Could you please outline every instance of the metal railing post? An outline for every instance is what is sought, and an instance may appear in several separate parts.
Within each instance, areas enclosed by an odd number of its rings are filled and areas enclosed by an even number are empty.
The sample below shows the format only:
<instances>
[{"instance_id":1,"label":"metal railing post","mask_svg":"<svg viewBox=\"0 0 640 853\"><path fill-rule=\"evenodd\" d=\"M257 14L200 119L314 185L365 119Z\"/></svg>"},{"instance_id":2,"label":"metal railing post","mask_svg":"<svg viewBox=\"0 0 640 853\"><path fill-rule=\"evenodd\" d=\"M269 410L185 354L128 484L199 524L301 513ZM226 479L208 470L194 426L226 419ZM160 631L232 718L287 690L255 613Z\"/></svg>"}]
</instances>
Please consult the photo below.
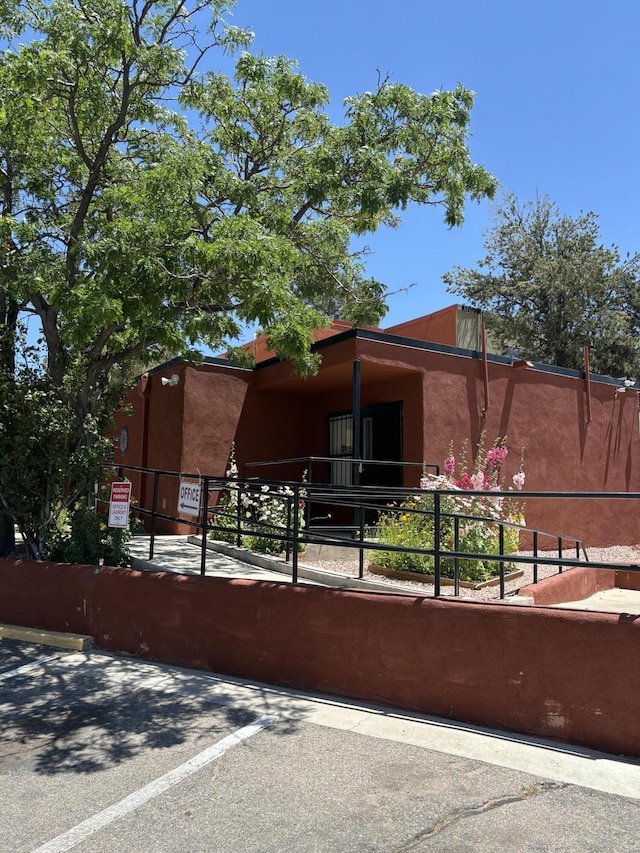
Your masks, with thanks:
<instances>
[{"instance_id":1,"label":"metal railing post","mask_svg":"<svg viewBox=\"0 0 640 853\"><path fill-rule=\"evenodd\" d=\"M203 483L202 501L203 503L202 507L201 526L202 533L200 574L204 576L206 572L207 538L208 510L209 500L209 477L205 476Z\"/></svg>"},{"instance_id":2,"label":"metal railing post","mask_svg":"<svg viewBox=\"0 0 640 853\"><path fill-rule=\"evenodd\" d=\"M242 500L242 496L243 490L239 483L238 486L238 496L236 514L236 546L239 547L241 546L241 520Z\"/></svg>"},{"instance_id":3,"label":"metal railing post","mask_svg":"<svg viewBox=\"0 0 640 853\"><path fill-rule=\"evenodd\" d=\"M505 583L504 560L504 524L499 524L499 553L501 558L499 562L500 588L500 597L502 600L505 596Z\"/></svg>"},{"instance_id":4,"label":"metal railing post","mask_svg":"<svg viewBox=\"0 0 640 853\"><path fill-rule=\"evenodd\" d=\"M289 495L287 498L287 516L286 529L285 552L285 559L287 563L290 559L291 549L291 534L292 512L292 499Z\"/></svg>"},{"instance_id":5,"label":"metal railing post","mask_svg":"<svg viewBox=\"0 0 640 853\"><path fill-rule=\"evenodd\" d=\"M537 560L538 552L538 531L536 530L533 534L533 555ZM538 563L534 561L533 572L533 583L536 584L538 583Z\"/></svg>"},{"instance_id":6,"label":"metal railing post","mask_svg":"<svg viewBox=\"0 0 640 853\"><path fill-rule=\"evenodd\" d=\"M155 534L157 510L157 503L159 487L159 478L160 472L155 470L154 475L154 480L152 504L152 510L150 535L149 560L152 560L154 555Z\"/></svg>"},{"instance_id":7,"label":"metal railing post","mask_svg":"<svg viewBox=\"0 0 640 853\"><path fill-rule=\"evenodd\" d=\"M305 502L305 513L306 525L307 529L311 526L311 502L307 499ZM313 482L312 467L313 463L313 459L311 457L309 461L307 473L307 482L310 486Z\"/></svg>"},{"instance_id":8,"label":"metal railing post","mask_svg":"<svg viewBox=\"0 0 640 853\"><path fill-rule=\"evenodd\" d=\"M298 563L299 541L299 488L298 484L294 484L293 526L293 547L292 570L292 583L298 583Z\"/></svg>"},{"instance_id":9,"label":"metal railing post","mask_svg":"<svg viewBox=\"0 0 640 853\"><path fill-rule=\"evenodd\" d=\"M359 578L362 579L364 575L364 550L363 546L364 536L364 514L361 510L359 521L359 539L360 543L359 550L359 556L358 560L359 566Z\"/></svg>"},{"instance_id":10,"label":"metal railing post","mask_svg":"<svg viewBox=\"0 0 640 853\"><path fill-rule=\"evenodd\" d=\"M558 559L562 561L563 548L563 544L562 537L558 537ZM561 574L563 570L561 564L559 567L559 572L557 573Z\"/></svg>"},{"instance_id":11,"label":"metal railing post","mask_svg":"<svg viewBox=\"0 0 640 853\"><path fill-rule=\"evenodd\" d=\"M436 489L434 492L434 597L440 596L440 534L441 516L440 495Z\"/></svg>"},{"instance_id":12,"label":"metal railing post","mask_svg":"<svg viewBox=\"0 0 640 853\"><path fill-rule=\"evenodd\" d=\"M457 555L454 559L454 595L459 597L460 591L460 564L459 558ZM459 516L454 516L454 550L458 553L460 544L459 527L459 523L460 521Z\"/></svg>"}]
</instances>

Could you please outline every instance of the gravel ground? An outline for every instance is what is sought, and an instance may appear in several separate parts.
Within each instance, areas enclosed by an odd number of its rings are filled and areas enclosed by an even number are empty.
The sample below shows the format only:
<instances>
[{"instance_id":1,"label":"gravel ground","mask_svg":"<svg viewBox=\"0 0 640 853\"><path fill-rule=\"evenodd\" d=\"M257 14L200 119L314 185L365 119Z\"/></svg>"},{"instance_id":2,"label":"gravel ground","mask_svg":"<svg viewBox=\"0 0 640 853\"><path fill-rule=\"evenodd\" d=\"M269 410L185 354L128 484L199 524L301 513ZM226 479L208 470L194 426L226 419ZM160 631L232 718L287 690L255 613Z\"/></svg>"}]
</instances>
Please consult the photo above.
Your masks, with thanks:
<instances>
[{"instance_id":1,"label":"gravel ground","mask_svg":"<svg viewBox=\"0 0 640 853\"><path fill-rule=\"evenodd\" d=\"M607 548L587 548L589 560L595 562L640 563L640 545L633 546L615 546ZM371 573L368 569L368 562L365 552L364 571L364 579L383 582L408 588L415 588L417 592L433 596L434 588L433 584L419 581L398 580ZM358 560L315 560L313 566L353 577L358 576ZM533 582L533 564L525 564L519 566L523 571L523 575L505 583L505 597L515 595L519 589ZM482 601L496 600L500 598L500 584L476 590L461 588L459 597ZM538 564L538 581L557 573L557 567ZM441 585L441 595L453 595L455 587ZM519 552L519 556L532 556L532 552ZM547 552L547 556L552 557L558 556L552 552Z\"/></svg>"}]
</instances>

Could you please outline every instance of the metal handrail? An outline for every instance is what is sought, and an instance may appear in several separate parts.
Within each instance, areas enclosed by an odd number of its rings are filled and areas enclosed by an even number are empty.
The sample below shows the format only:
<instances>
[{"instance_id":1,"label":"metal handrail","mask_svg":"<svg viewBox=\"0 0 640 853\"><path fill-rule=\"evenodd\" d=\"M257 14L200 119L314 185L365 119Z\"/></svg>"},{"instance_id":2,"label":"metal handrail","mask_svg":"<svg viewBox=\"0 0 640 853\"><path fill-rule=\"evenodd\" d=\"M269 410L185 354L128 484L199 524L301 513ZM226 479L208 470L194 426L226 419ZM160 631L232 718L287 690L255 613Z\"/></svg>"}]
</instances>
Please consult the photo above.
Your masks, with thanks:
<instances>
[{"instance_id":1,"label":"metal handrail","mask_svg":"<svg viewBox=\"0 0 640 853\"><path fill-rule=\"evenodd\" d=\"M235 515L233 532L238 542L249 532L262 538L284 542L287 561L292 555L292 581L297 582L298 555L305 544L335 544L358 549L359 575L363 576L364 552L372 550L423 554L434 558L434 595L440 594L441 560L454 560L456 595L459 591L459 560L488 560L500 564L500 594L504 598L504 563L534 564L534 583L538 582L538 565L557 566L559 573L565 568L582 567L640 571L637 565L591 561L581 540L505 520L447 511L440 505L443 496L531 499L639 499L640 493L624 492L492 492L480 490L441 489L431 490L404 487L346 486L278 480L221 477L123 465L113 465L120 477L126 472L135 472L154 477L152 506L132 506L133 513L150 519L150 545L149 560L153 558L154 543L157 519L188 524L202 533L201 573L205 574L207 537L210 532L230 531L229 525L217 523L230 516L217 506L209 506L209 499L212 494L237 488L239 498L244 494L255 494L257 488L266 485L281 501L286 488L292 493L287 496L287 521L282 525L243 518L240 512ZM357 534L357 539L345 539L327 531L305 527L300 511L300 500L380 511L380 500L395 502L427 495L433 496L433 508L408 508L408 512L420 512L434 518L434 547L429 549L390 545L368 540L362 514L358 528L349 528ZM160 477L199 479L203 485L204 498L198 518L187 521L177 515L157 510ZM499 553L485 554L459 550L459 525L461 520L471 520L498 526L500 542ZM506 528L514 528L533 536L533 555L504 554L504 532ZM454 519L455 539L453 550L443 550L440 535L443 519ZM555 539L558 557L543 556L540 552L539 541L542 536ZM566 556L563 549L570 544L576 558ZM306 461L311 457L300 457L298 461ZM333 456L316 458L334 460ZM580 549L585 559L580 561Z\"/></svg>"},{"instance_id":2,"label":"metal handrail","mask_svg":"<svg viewBox=\"0 0 640 853\"><path fill-rule=\"evenodd\" d=\"M409 462L394 460L380 460L366 459L361 457L341 456L304 456L274 460L249 462L243 464L243 475L247 468L264 467L305 462L312 464L314 462L339 462L356 464L379 465L401 467L412 467L424 469L433 469L438 476L440 469L437 463Z\"/></svg>"}]
</instances>

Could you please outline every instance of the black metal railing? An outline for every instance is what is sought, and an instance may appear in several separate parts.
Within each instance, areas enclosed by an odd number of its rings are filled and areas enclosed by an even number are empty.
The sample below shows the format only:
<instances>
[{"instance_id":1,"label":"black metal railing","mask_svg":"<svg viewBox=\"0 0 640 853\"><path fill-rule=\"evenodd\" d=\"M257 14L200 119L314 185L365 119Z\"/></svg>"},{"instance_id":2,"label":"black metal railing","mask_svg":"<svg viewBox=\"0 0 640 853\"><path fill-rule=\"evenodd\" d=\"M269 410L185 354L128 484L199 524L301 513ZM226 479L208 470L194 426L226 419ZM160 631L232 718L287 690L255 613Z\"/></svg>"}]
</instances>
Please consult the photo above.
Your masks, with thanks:
<instances>
[{"instance_id":1,"label":"black metal railing","mask_svg":"<svg viewBox=\"0 0 640 853\"><path fill-rule=\"evenodd\" d=\"M334 455L335 456L308 456L265 461L249 462L243 464L243 478L247 477L247 471L252 470L288 466L295 464L301 464L305 466L308 482L314 482L314 467L320 463L324 465L338 462L362 469L365 465L377 466L396 467L400 469L414 469L429 470L439 476L440 470L439 465L434 463L410 462L391 460L379 460L365 459Z\"/></svg>"},{"instance_id":2,"label":"black metal railing","mask_svg":"<svg viewBox=\"0 0 640 853\"><path fill-rule=\"evenodd\" d=\"M460 561L489 561L499 564L500 597L504 599L506 566L524 564L533 566L533 583L537 583L539 566L551 567L561 573L565 568L582 567L638 571L638 565L591 561L581 540L502 519L457 511L452 512L447 498L477 498L493 500L500 497L525 499L600 500L639 499L640 493L614 492L531 492L503 493L446 489L424 490L416 488L368 486L346 486L277 480L221 477L120 465L116 473L121 478L128 474L153 483L151 502L139 499L132 509L133 514L147 521L150 535L149 558L153 560L157 521L186 524L201 534L201 573L205 575L207 539L223 537L240 545L251 537L278 544L291 564L291 580L298 582L299 555L307 545L337 545L354 550L358 564L358 577L363 578L365 554L388 551L419 555L429 558L433 565L434 595L440 595L444 560L453 565L454 595L460 595ZM412 506L403 510L425 516L432 526L431 548L379 542L376 524L365 524L365 510L386 513L399 512L408 501ZM188 518L158 507L160 493L167 490L165 480L199 483L201 496L196 514ZM346 530L309 526L304 509L311 503L316 507L343 507L358 510L359 524ZM498 549L490 553L464 550L460 547L462 525L469 523L490 525L498 531ZM529 537L531 554L507 553L504 540L508 530L515 530L520 538ZM277 501L278 513L264 516L255 510L258 505L275 507ZM444 548L443 531L453 529L453 547ZM220 502L221 495L227 495L227 500Z\"/></svg>"},{"instance_id":3,"label":"black metal railing","mask_svg":"<svg viewBox=\"0 0 640 853\"><path fill-rule=\"evenodd\" d=\"M255 461L242 464L242 475L243 479L254 479L257 475L252 472L271 471L275 468L293 473L289 480L299 481L303 479L307 482L318 484L334 484L331 467L338 464L342 473L348 472L348 485L360 485L365 468L369 471L395 471L399 476L399 483L403 482L405 469L411 472L419 471L422 476L429 473L439 476L441 467L435 463L364 459L350 456L332 455L328 456L306 456L265 461ZM332 505L327 505L323 516L310 499L305 504L304 518L308 527L317 516L325 518ZM359 509L355 507L352 524L343 524L344 529L353 530L359 526Z\"/></svg>"}]
</instances>

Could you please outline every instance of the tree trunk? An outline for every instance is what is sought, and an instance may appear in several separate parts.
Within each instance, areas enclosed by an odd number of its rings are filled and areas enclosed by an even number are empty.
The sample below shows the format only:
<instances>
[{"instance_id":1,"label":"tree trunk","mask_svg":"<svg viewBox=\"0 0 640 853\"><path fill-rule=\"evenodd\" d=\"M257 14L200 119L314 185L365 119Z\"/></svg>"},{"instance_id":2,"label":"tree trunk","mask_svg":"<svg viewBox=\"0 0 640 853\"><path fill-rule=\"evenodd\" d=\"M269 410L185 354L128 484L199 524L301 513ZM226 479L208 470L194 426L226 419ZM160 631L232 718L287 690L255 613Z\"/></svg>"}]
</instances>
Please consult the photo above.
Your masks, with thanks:
<instances>
[{"instance_id":1,"label":"tree trunk","mask_svg":"<svg viewBox=\"0 0 640 853\"><path fill-rule=\"evenodd\" d=\"M12 381L15 370L15 346L18 316L19 314L17 301L11 298L5 288L0 286L0 370L5 381ZM0 508L0 557L9 556L15 552L15 544L14 521L13 517Z\"/></svg>"},{"instance_id":2,"label":"tree trunk","mask_svg":"<svg viewBox=\"0 0 640 853\"><path fill-rule=\"evenodd\" d=\"M15 538L13 518L7 514L0 511L0 557L6 557L15 553Z\"/></svg>"}]
</instances>

